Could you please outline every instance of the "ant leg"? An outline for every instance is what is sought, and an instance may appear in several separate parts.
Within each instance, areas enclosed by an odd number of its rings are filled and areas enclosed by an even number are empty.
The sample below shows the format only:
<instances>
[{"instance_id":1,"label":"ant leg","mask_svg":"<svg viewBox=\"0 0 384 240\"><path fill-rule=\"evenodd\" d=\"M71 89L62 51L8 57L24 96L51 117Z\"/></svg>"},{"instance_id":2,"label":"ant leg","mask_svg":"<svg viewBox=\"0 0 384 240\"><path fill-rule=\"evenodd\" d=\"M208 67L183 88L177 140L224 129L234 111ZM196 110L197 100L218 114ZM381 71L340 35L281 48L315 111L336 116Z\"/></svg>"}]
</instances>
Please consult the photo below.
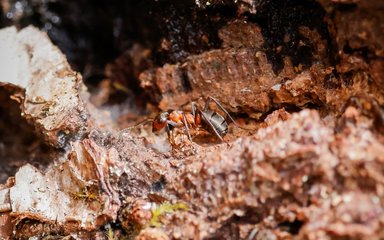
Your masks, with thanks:
<instances>
[{"instance_id":1,"label":"ant leg","mask_svg":"<svg viewBox=\"0 0 384 240\"><path fill-rule=\"evenodd\" d=\"M171 131L172 143L172 147L175 146L177 146L176 143L175 139L177 135L176 134L174 129L172 130Z\"/></svg>"},{"instance_id":2,"label":"ant leg","mask_svg":"<svg viewBox=\"0 0 384 240\"><path fill-rule=\"evenodd\" d=\"M220 104L218 100L213 97L209 96L207 102L206 100L206 104L205 109L208 105L210 100L214 101L217 106L227 115L234 124L236 127L246 130L253 130L255 129L250 129L242 127L236 123L236 122L225 108Z\"/></svg>"},{"instance_id":3,"label":"ant leg","mask_svg":"<svg viewBox=\"0 0 384 240\"><path fill-rule=\"evenodd\" d=\"M195 119L196 117L196 113L197 109L196 102L191 102L191 107L192 107L191 111L192 109L192 114L194 117Z\"/></svg>"},{"instance_id":4,"label":"ant leg","mask_svg":"<svg viewBox=\"0 0 384 240\"><path fill-rule=\"evenodd\" d=\"M175 128L180 127L180 125L179 125L175 122L171 120L167 120L167 125L168 127L171 126Z\"/></svg>"},{"instance_id":5,"label":"ant leg","mask_svg":"<svg viewBox=\"0 0 384 240\"><path fill-rule=\"evenodd\" d=\"M183 118L187 132L189 140L192 142L192 137L191 139L190 131L188 126L189 122L188 124L186 117L184 113L182 113L183 117Z\"/></svg>"},{"instance_id":6,"label":"ant leg","mask_svg":"<svg viewBox=\"0 0 384 240\"><path fill-rule=\"evenodd\" d=\"M207 111L209 107L209 103L211 99L211 97L209 96L205 103L204 107L203 112Z\"/></svg>"},{"instance_id":7,"label":"ant leg","mask_svg":"<svg viewBox=\"0 0 384 240\"><path fill-rule=\"evenodd\" d=\"M166 130L170 144L173 146L175 146L176 145L175 140L175 136L173 128L177 128L181 125L179 125L175 122L171 120L167 120L166 129Z\"/></svg>"},{"instance_id":8,"label":"ant leg","mask_svg":"<svg viewBox=\"0 0 384 240\"><path fill-rule=\"evenodd\" d=\"M171 134L171 130L169 125L167 123L166 125L166 131L169 143L173 146L174 145L173 140Z\"/></svg>"},{"instance_id":9,"label":"ant leg","mask_svg":"<svg viewBox=\"0 0 384 240\"><path fill-rule=\"evenodd\" d=\"M202 112L197 106L196 102L192 102L192 114L194 118L196 127L198 127L201 123L201 118Z\"/></svg>"},{"instance_id":10,"label":"ant leg","mask_svg":"<svg viewBox=\"0 0 384 240\"><path fill-rule=\"evenodd\" d=\"M166 129L168 136L169 141L172 146L176 145L175 142L175 137L173 128L179 128L180 126L179 124L171 120L167 120L166 123L167 123L166 125Z\"/></svg>"},{"instance_id":11,"label":"ant leg","mask_svg":"<svg viewBox=\"0 0 384 240\"><path fill-rule=\"evenodd\" d=\"M210 100L214 101L217 106L226 114L235 125L237 125L235 121L226 109L220 104L218 100L213 97L209 96L207 101L206 102L206 108L208 105Z\"/></svg>"}]
</instances>

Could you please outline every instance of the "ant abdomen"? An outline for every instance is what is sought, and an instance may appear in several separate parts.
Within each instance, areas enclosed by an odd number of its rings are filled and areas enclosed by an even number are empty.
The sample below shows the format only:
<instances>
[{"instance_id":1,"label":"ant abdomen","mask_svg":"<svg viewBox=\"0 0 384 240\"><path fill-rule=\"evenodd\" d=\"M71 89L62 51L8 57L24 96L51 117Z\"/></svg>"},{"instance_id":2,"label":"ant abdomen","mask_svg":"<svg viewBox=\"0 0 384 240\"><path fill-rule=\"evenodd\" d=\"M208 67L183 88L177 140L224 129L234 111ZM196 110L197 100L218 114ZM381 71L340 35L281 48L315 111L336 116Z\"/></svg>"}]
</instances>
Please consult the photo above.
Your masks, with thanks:
<instances>
[{"instance_id":1,"label":"ant abdomen","mask_svg":"<svg viewBox=\"0 0 384 240\"><path fill-rule=\"evenodd\" d=\"M207 111L202 112L203 119L202 124L204 128L210 132L210 133L215 134L214 128L218 134L222 137L224 137L228 132L228 124L226 120L223 116L216 112L209 110L205 110Z\"/></svg>"}]
</instances>

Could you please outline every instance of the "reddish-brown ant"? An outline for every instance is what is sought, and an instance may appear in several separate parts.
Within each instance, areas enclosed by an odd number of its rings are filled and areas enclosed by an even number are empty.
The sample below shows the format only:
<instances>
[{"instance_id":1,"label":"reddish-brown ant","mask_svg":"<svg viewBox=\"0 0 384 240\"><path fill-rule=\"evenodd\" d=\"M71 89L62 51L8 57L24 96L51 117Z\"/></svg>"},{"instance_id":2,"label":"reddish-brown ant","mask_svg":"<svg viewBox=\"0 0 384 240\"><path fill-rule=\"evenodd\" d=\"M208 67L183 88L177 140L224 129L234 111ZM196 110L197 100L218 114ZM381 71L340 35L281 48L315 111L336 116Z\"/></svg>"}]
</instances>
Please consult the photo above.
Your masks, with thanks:
<instances>
[{"instance_id":1,"label":"reddish-brown ant","mask_svg":"<svg viewBox=\"0 0 384 240\"><path fill-rule=\"evenodd\" d=\"M239 126L224 107L214 98L209 96L202 111L195 102L192 102L192 113L187 113L183 111L177 110L171 110L162 112L157 116L153 119L149 119L145 120L134 126L127 129L133 128L146 123L152 122L152 131L155 132L159 131L165 128L169 139L172 144L173 140L171 134L174 128L180 128L185 127L188 135L189 140L192 141L192 138L190 133L190 129L195 129L200 127L211 133L216 135L220 140L224 142L223 138L228 132L228 124L225 117L216 112L209 109L209 104L212 100L228 117L236 126L240 128L245 128Z\"/></svg>"}]
</instances>

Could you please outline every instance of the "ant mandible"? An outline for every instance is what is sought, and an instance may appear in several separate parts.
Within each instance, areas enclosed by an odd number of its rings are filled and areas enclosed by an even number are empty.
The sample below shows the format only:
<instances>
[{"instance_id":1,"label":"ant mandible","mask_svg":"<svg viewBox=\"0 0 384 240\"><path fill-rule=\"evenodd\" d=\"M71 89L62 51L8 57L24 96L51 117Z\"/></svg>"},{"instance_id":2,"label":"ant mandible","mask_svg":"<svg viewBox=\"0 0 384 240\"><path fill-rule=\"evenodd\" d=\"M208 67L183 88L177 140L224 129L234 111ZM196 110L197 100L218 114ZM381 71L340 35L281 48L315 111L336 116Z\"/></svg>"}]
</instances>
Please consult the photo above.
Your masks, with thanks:
<instances>
[{"instance_id":1,"label":"ant mandible","mask_svg":"<svg viewBox=\"0 0 384 240\"><path fill-rule=\"evenodd\" d=\"M209 104L212 100L228 117L237 127L244 129L244 128L239 126L224 107L213 97L209 96L202 111L195 102L191 102L192 108L192 113L188 113L183 111L177 110L171 110L162 112L157 116L153 119L148 119L127 129L133 128L148 122L152 122L152 131L155 132L159 131L165 128L168 138L171 143L173 142L171 134L174 128L178 128L185 127L189 139L192 143L192 138L190 133L190 129L195 129L200 127L211 133L216 135L223 143L224 141L223 137L228 133L228 124L226 120L223 116L216 112L209 109Z\"/></svg>"}]
</instances>

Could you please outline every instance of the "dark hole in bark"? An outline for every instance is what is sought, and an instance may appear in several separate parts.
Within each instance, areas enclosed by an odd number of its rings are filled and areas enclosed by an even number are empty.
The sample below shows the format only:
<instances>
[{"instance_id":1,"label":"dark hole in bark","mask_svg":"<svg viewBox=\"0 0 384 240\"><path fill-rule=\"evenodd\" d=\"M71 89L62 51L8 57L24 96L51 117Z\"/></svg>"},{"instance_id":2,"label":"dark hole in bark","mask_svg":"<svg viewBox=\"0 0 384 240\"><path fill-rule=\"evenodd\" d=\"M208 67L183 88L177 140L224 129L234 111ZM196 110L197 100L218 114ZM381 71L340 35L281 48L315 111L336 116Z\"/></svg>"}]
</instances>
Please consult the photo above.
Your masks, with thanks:
<instances>
[{"instance_id":1,"label":"dark hole in bark","mask_svg":"<svg viewBox=\"0 0 384 240\"><path fill-rule=\"evenodd\" d=\"M21 112L19 108L19 104L15 101L9 98L11 93L4 88L0 88L0 183L3 183L9 177L14 175L20 167L28 163L31 164L41 170L46 169L54 155L60 151L55 149L54 148L43 143L38 135L34 131L33 127L28 124L25 119L21 117Z\"/></svg>"}]
</instances>

